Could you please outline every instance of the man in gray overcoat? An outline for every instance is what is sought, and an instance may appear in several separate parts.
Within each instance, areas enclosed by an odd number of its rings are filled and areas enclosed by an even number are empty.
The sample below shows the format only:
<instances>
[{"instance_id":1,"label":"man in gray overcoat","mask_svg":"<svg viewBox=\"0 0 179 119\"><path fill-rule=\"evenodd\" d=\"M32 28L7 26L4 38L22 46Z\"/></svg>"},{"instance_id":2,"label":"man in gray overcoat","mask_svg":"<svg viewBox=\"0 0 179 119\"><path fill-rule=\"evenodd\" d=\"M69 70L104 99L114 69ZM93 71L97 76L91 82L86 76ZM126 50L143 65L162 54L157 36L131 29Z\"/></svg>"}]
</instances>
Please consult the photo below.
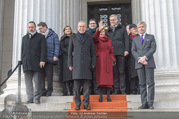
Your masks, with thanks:
<instances>
[{"instance_id":1,"label":"man in gray overcoat","mask_svg":"<svg viewBox=\"0 0 179 119\"><path fill-rule=\"evenodd\" d=\"M156 44L154 36L149 34L146 34L146 24L145 22L141 22L138 24L138 28L139 36L138 36L133 39L132 48L131 50L133 55L135 59L135 68L137 71L138 76L139 78L139 82L141 98L142 106L139 107L139 109L154 109L153 105L154 101L155 89L154 84L154 75L155 63L153 55L155 53L156 49ZM146 88L148 84L148 94Z\"/></svg>"},{"instance_id":2,"label":"man in gray overcoat","mask_svg":"<svg viewBox=\"0 0 179 119\"><path fill-rule=\"evenodd\" d=\"M91 70L94 70L96 65L96 56L95 49L93 41L93 37L87 33L86 32L87 27L85 22L84 21L80 21L79 20L77 30L78 28L78 33L72 35L70 39L68 53L68 66L69 68L72 72L72 78L74 81L74 88L75 98L76 108L74 109L79 110L80 108L81 102L80 93L81 83L83 83L83 101L84 109L90 110L89 109L91 108L87 105L89 105L89 95L90 91L89 88L91 84L92 77Z\"/></svg>"}]
</instances>

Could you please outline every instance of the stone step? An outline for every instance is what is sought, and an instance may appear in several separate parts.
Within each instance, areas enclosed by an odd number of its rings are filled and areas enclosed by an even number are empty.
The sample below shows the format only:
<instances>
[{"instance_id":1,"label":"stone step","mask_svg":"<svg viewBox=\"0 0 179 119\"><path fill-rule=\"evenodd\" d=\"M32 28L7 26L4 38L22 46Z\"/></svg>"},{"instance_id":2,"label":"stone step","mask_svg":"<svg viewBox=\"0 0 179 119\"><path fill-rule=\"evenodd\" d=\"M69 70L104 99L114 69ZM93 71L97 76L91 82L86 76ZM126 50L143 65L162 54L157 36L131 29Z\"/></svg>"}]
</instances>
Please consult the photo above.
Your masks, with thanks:
<instances>
[{"instance_id":1,"label":"stone step","mask_svg":"<svg viewBox=\"0 0 179 119\"><path fill-rule=\"evenodd\" d=\"M89 105L92 109L109 109L107 108L111 109L115 109L126 108L127 106L127 102L126 101L122 101L116 102L110 101L112 102L90 102ZM71 109L74 109L76 106L75 102L72 102L71 105ZM84 108L83 103L82 101L80 108Z\"/></svg>"},{"instance_id":2,"label":"stone step","mask_svg":"<svg viewBox=\"0 0 179 119\"><path fill-rule=\"evenodd\" d=\"M41 103L62 103L73 102L73 96L54 96L46 97L42 96L41 99Z\"/></svg>"},{"instance_id":3,"label":"stone step","mask_svg":"<svg viewBox=\"0 0 179 119\"><path fill-rule=\"evenodd\" d=\"M179 92L179 84L166 84L162 83L164 84L156 84L155 87L155 92L158 93L164 93L162 94L169 93L175 93Z\"/></svg>"},{"instance_id":4,"label":"stone step","mask_svg":"<svg viewBox=\"0 0 179 119\"><path fill-rule=\"evenodd\" d=\"M33 104L28 104L22 103L25 105L30 109L31 109L32 112L47 112L45 111L51 112L58 111L63 112L67 112L67 110L71 108L71 104L69 103L43 103L39 104L31 103ZM4 104L0 104L0 110L1 112L4 108Z\"/></svg>"},{"instance_id":5,"label":"stone step","mask_svg":"<svg viewBox=\"0 0 179 119\"><path fill-rule=\"evenodd\" d=\"M174 83L179 83L179 77L168 78L167 76L167 78L165 77L162 78L154 79L156 84L159 84L164 82L165 83L171 83L176 84Z\"/></svg>"},{"instance_id":6,"label":"stone step","mask_svg":"<svg viewBox=\"0 0 179 119\"><path fill-rule=\"evenodd\" d=\"M155 94L155 98L154 101L167 101L165 102L170 101L174 101L178 100L179 102L179 91L178 93L166 94L161 94L163 93L157 94ZM141 98L141 96L139 95L127 95L127 102L140 102Z\"/></svg>"},{"instance_id":7,"label":"stone step","mask_svg":"<svg viewBox=\"0 0 179 119\"><path fill-rule=\"evenodd\" d=\"M154 74L157 75L175 75L179 74L179 69L175 69L177 70L155 70Z\"/></svg>"},{"instance_id":8,"label":"stone step","mask_svg":"<svg viewBox=\"0 0 179 119\"><path fill-rule=\"evenodd\" d=\"M179 111L179 101L155 101L154 104L154 108L157 109L175 109ZM137 110L140 105L141 107L141 102L127 102L127 108L131 110Z\"/></svg>"}]
</instances>

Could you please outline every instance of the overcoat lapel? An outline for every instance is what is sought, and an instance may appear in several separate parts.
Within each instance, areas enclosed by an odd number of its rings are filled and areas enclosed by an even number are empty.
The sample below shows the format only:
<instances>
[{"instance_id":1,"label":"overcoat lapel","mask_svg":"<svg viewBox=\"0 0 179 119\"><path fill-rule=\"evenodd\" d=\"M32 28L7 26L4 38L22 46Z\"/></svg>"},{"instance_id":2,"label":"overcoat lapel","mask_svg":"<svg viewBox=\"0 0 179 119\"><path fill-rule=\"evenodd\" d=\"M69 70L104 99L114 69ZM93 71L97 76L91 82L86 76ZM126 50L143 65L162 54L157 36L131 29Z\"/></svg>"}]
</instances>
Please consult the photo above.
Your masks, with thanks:
<instances>
[{"instance_id":1,"label":"overcoat lapel","mask_svg":"<svg viewBox=\"0 0 179 119\"><path fill-rule=\"evenodd\" d=\"M76 35L76 36L79 42L82 43L78 32Z\"/></svg>"},{"instance_id":2,"label":"overcoat lapel","mask_svg":"<svg viewBox=\"0 0 179 119\"><path fill-rule=\"evenodd\" d=\"M84 44L84 43L88 37L87 32L86 34L85 32L84 37L82 44Z\"/></svg>"}]
</instances>

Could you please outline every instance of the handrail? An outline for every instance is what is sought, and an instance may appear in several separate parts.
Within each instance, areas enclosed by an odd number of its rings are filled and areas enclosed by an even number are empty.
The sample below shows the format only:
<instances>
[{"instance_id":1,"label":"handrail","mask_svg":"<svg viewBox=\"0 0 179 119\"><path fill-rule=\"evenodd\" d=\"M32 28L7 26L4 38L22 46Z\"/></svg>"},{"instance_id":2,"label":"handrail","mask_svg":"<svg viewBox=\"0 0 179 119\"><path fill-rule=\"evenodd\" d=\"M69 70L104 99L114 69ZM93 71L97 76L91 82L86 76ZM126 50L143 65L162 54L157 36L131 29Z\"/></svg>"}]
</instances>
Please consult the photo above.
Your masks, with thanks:
<instances>
[{"instance_id":1,"label":"handrail","mask_svg":"<svg viewBox=\"0 0 179 119\"><path fill-rule=\"evenodd\" d=\"M4 84L11 76L16 70L20 65L21 67L22 61L19 61L17 65L7 78L0 84L0 88L3 86L1 85L5 85Z\"/></svg>"}]
</instances>

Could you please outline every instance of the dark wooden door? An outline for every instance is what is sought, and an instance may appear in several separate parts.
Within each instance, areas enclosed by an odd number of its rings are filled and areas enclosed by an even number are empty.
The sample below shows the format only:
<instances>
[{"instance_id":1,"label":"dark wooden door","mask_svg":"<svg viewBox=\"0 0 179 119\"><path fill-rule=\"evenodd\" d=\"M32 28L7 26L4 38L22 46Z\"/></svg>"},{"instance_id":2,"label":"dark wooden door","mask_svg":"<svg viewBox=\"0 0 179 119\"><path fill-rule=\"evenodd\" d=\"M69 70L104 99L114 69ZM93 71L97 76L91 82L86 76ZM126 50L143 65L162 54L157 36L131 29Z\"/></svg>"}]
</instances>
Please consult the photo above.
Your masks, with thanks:
<instances>
[{"instance_id":1,"label":"dark wooden door","mask_svg":"<svg viewBox=\"0 0 179 119\"><path fill-rule=\"evenodd\" d=\"M124 26L125 26L132 23L131 6L131 4L129 3L125 3L121 4L113 4L97 5L88 5L88 21L92 18L96 19L97 23L98 22L101 20L106 24L104 25L108 26L110 25L109 20L110 15L113 14L117 15L118 17L118 22Z\"/></svg>"}]
</instances>

